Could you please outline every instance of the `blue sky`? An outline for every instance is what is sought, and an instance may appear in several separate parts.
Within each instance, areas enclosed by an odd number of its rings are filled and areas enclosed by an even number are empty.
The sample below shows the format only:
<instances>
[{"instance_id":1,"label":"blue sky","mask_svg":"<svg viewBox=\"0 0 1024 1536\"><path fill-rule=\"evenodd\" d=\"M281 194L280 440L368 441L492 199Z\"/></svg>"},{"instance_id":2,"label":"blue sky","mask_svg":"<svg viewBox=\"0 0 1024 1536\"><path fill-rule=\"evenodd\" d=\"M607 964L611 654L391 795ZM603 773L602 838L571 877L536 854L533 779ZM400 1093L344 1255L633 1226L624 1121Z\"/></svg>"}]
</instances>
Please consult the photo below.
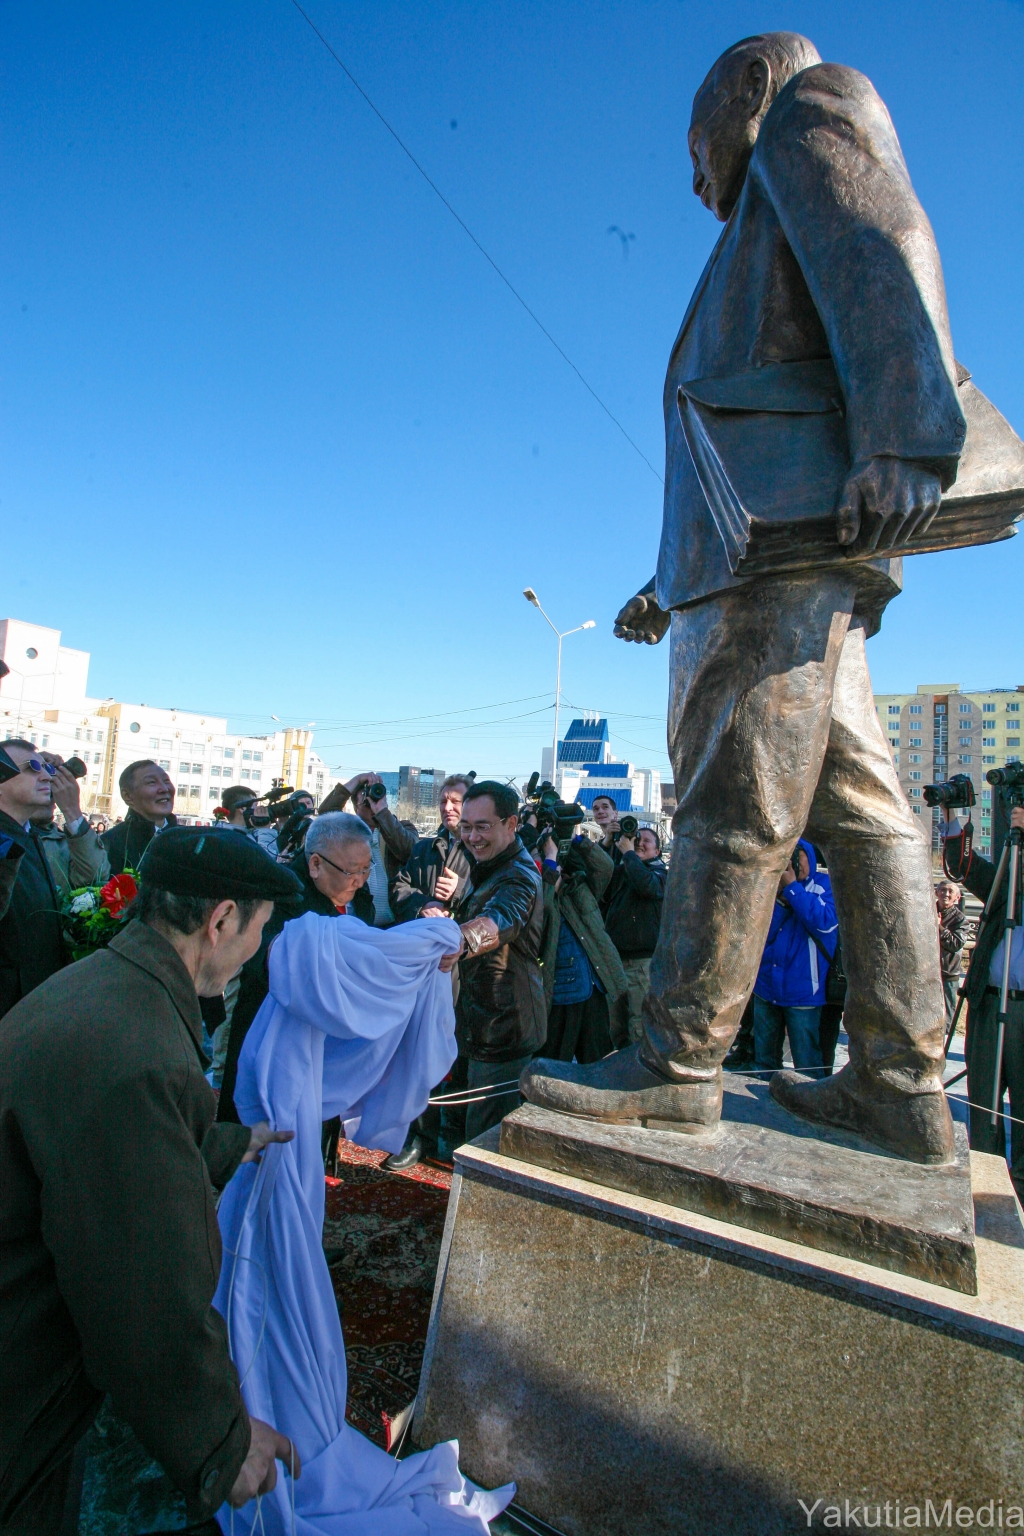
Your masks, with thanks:
<instances>
[{"instance_id":1,"label":"blue sky","mask_svg":"<svg viewBox=\"0 0 1024 1536\"><path fill-rule=\"evenodd\" d=\"M551 733L555 639L520 593L530 583L562 629L594 617L598 628L566 640L563 685L569 704L610 713L615 754L664 768L665 651L626 647L611 637L612 615L655 567L661 486L503 286L287 0L202 5L6 4L0 12L0 489L2 613L62 628L66 643L91 650L94 694L226 713L241 730L314 720L324 757L347 770L414 764L527 774ZM1004 0L967 4L547 3L414 5L307 0L310 14L449 199L653 464L663 466L661 391L667 354L691 290L720 228L692 196L685 137L692 95L716 55L740 36L781 26L806 33L824 56L865 70L887 101L943 256L956 354L1018 430L1024 429L1023 146L1017 101L1024 7ZM1020 544L909 560L905 588L868 651L879 692L939 680L986 687L1022 683Z\"/></svg>"}]
</instances>

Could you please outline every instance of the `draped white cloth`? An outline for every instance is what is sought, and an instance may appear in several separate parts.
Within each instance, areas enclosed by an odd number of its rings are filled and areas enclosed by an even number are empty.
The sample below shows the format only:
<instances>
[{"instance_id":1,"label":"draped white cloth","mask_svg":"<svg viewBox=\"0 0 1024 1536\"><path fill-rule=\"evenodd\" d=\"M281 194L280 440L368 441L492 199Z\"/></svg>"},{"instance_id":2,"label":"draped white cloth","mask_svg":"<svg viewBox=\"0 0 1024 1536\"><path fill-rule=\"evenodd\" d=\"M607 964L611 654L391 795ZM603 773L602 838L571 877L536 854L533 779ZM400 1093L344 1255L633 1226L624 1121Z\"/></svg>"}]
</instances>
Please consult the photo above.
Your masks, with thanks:
<instances>
[{"instance_id":1,"label":"draped white cloth","mask_svg":"<svg viewBox=\"0 0 1024 1536\"><path fill-rule=\"evenodd\" d=\"M225 1317L248 1411L293 1438L303 1467L296 1483L282 1475L274 1492L234 1513L234 1532L295 1536L485 1536L487 1524L514 1495L513 1485L487 1494L461 1477L455 1441L398 1462L345 1423L347 1373L339 1313L322 1247L325 1194L320 1123L340 1113L350 1140L397 1152L435 1084L443 1079L456 1054L451 979L437 969L440 957L459 948L460 930L448 919L425 919L379 931L352 917L327 918L308 914L287 924L270 952L270 993L249 1030L239 1061L234 1098L243 1124L267 1120L275 1128L296 1130L294 1142L270 1145L259 1163L242 1166L223 1194L219 1214L225 1253L215 1304ZM232 1512L225 1505L218 1518L225 1533L232 1529Z\"/></svg>"}]
</instances>

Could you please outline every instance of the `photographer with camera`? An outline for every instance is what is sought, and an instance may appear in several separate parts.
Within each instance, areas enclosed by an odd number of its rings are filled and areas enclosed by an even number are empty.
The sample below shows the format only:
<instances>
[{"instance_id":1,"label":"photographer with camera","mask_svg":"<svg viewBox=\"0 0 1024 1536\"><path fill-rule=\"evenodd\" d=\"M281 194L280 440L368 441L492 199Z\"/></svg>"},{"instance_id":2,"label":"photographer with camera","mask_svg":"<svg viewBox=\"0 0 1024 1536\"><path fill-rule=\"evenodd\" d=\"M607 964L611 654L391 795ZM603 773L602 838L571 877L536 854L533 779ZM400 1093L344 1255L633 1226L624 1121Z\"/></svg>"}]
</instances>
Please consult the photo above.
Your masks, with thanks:
<instances>
[{"instance_id":1,"label":"photographer with camera","mask_svg":"<svg viewBox=\"0 0 1024 1536\"><path fill-rule=\"evenodd\" d=\"M987 919L981 923L963 987L968 1008L965 1053L969 1107L969 1134L971 1149L1006 1157L1006 1123L1002 1110L1003 1094L1010 1095L1010 1175L1019 1198L1024 1199L1024 1050L1024 929L1019 924L1010 930L1010 958L1006 1024L997 1112L994 1125L992 1113L999 1031L998 1022L1006 949L1005 921L1008 890L1008 867L994 891L997 866L971 848L973 831L970 820L962 824L957 812L974 804L973 787L968 798L962 788L957 792L958 777L947 785L927 786L926 799L941 806L944 870L990 908ZM1024 765L1014 764L986 775L990 782L1001 785L1010 808L1010 833L1019 837L1024 831ZM1021 894L1018 888L1016 912L1021 916Z\"/></svg>"},{"instance_id":2,"label":"photographer with camera","mask_svg":"<svg viewBox=\"0 0 1024 1536\"><path fill-rule=\"evenodd\" d=\"M661 844L657 833L649 827L640 828L635 817L624 816L614 845L620 857L605 901L605 926L622 962L628 985L628 1039L633 1042L642 1038L642 1005L650 986L650 967L659 932L668 870L661 856Z\"/></svg>"},{"instance_id":3,"label":"photographer with camera","mask_svg":"<svg viewBox=\"0 0 1024 1536\"><path fill-rule=\"evenodd\" d=\"M754 1033L756 1069L781 1070L784 1039L788 1033L795 1070L821 1076L824 1070L819 1031L821 1009L826 997L826 977L838 940L838 923L829 875L818 871L815 850L811 843L801 837L781 878L754 991Z\"/></svg>"},{"instance_id":4,"label":"photographer with camera","mask_svg":"<svg viewBox=\"0 0 1024 1536\"><path fill-rule=\"evenodd\" d=\"M10 739L2 744L6 762L0 765L0 835L5 845L5 865L16 846L22 852L4 916L0 920L0 1014L6 1013L19 999L68 963L61 913L62 897L76 885L105 882L110 873L105 851L81 810L78 783L72 768L81 765L73 758L69 767L56 755L42 752L26 740ZM63 830L53 825L54 810L60 808L66 825Z\"/></svg>"},{"instance_id":5,"label":"photographer with camera","mask_svg":"<svg viewBox=\"0 0 1024 1536\"><path fill-rule=\"evenodd\" d=\"M277 842L277 857L279 862L291 863L302 850L305 838L315 814L315 801L309 792L299 790L275 806L278 821Z\"/></svg>"},{"instance_id":6,"label":"photographer with camera","mask_svg":"<svg viewBox=\"0 0 1024 1536\"><path fill-rule=\"evenodd\" d=\"M618 811L614 801L610 795L597 795L594 800L591 807L594 820L602 833L598 843L616 862L614 854L616 836L619 830Z\"/></svg>"},{"instance_id":7,"label":"photographer with camera","mask_svg":"<svg viewBox=\"0 0 1024 1536\"><path fill-rule=\"evenodd\" d=\"M400 822L388 807L385 787L379 775L365 770L343 784L336 785L320 807L320 815L343 810L351 803L351 810L364 821L371 834L372 863L368 884L375 910L374 925L383 928L392 926L396 920L390 904L389 891L390 883L409 859L418 839L418 831L411 822Z\"/></svg>"},{"instance_id":8,"label":"photographer with camera","mask_svg":"<svg viewBox=\"0 0 1024 1536\"><path fill-rule=\"evenodd\" d=\"M257 803L257 798L253 790L245 785L230 785L222 792L220 808L225 814L214 822L214 826L235 829L247 834L252 841L257 841L252 819L252 809Z\"/></svg>"},{"instance_id":9,"label":"photographer with camera","mask_svg":"<svg viewBox=\"0 0 1024 1536\"><path fill-rule=\"evenodd\" d=\"M955 1010L962 969L962 956L965 944L970 935L970 924L962 908L962 895L960 887L955 881L945 879L936 886L936 905L939 924L940 970L942 977L947 1025L951 1020Z\"/></svg>"},{"instance_id":10,"label":"photographer with camera","mask_svg":"<svg viewBox=\"0 0 1024 1536\"><path fill-rule=\"evenodd\" d=\"M555 824L542 827L538 848L543 864L545 922L541 958L547 1006L547 1037L539 1053L551 1059L587 1063L596 1061L628 1042L628 984L623 965L601 917L600 902L614 875L611 856L587 837L576 835L561 852Z\"/></svg>"}]
</instances>

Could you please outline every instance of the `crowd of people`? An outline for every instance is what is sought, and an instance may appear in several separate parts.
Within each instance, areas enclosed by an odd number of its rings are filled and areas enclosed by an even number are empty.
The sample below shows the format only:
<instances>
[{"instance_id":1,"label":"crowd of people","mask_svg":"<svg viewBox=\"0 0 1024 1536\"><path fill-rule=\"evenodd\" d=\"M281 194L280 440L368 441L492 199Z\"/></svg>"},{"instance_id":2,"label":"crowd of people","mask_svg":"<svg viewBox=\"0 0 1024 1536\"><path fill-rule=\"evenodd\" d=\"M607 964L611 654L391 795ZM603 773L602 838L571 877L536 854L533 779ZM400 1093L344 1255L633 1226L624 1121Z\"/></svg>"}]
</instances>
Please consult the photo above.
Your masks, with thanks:
<instances>
[{"instance_id":1,"label":"crowd of people","mask_svg":"<svg viewBox=\"0 0 1024 1536\"><path fill-rule=\"evenodd\" d=\"M275 1458L294 1453L276 1429L247 1418L212 1301L219 1265L213 1197L239 1166L288 1133L241 1124L233 1096L240 1053L268 992L270 946L287 924L307 914L353 917L379 930L441 916L457 923L461 947L441 964L451 975L458 1056L389 1165L400 1170L483 1134L519 1104L518 1079L535 1057L592 1063L639 1040L669 873L657 829L623 819L610 795L594 801L593 825L568 838L508 784L453 773L440 788L438 828L425 836L391 809L380 774L366 771L337 786L318 808L307 794L286 794L268 808L244 785L229 788L210 828L177 828L173 784L156 762L133 762L120 777L127 816L99 834L81 809L79 784L60 759L16 738L0 751L0 1150L7 1170L0 1202L0 1327L7 1342L0 1391L19 1406L0 1429L0 1531L60 1532L73 1482L73 1452L107 1395L178 1488L197 1531L226 1500L237 1505L273 1482ZM781 1066L785 1040L797 1069L828 1074L834 1062L844 986L835 904L818 849L801 838L782 877L747 1020L726 1065L768 1072ZM104 951L77 966L70 962L63 924L69 894L128 871L140 875L133 916ZM959 886L947 879L937 890L942 968L952 1010L968 931ZM337 1154L340 1125L327 1122L322 1147L327 1161Z\"/></svg>"}]
</instances>

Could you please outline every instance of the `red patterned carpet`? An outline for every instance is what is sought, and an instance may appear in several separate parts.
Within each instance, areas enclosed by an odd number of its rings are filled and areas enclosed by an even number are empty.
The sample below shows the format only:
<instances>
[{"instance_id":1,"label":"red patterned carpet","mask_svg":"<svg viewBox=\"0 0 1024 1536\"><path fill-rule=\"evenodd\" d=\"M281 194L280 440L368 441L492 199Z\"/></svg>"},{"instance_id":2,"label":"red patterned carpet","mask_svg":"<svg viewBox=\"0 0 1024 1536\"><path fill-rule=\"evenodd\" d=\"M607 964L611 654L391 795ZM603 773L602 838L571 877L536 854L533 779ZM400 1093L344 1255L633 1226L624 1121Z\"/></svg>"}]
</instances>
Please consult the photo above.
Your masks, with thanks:
<instances>
[{"instance_id":1,"label":"red patterned carpet","mask_svg":"<svg viewBox=\"0 0 1024 1536\"><path fill-rule=\"evenodd\" d=\"M418 1384L451 1180L451 1169L422 1163L405 1174L389 1173L381 1167L387 1154L339 1143L336 1179L328 1176L323 1240L344 1330L349 1382L347 1419L353 1426L386 1449L390 1448L393 1419L414 1400Z\"/></svg>"}]
</instances>

